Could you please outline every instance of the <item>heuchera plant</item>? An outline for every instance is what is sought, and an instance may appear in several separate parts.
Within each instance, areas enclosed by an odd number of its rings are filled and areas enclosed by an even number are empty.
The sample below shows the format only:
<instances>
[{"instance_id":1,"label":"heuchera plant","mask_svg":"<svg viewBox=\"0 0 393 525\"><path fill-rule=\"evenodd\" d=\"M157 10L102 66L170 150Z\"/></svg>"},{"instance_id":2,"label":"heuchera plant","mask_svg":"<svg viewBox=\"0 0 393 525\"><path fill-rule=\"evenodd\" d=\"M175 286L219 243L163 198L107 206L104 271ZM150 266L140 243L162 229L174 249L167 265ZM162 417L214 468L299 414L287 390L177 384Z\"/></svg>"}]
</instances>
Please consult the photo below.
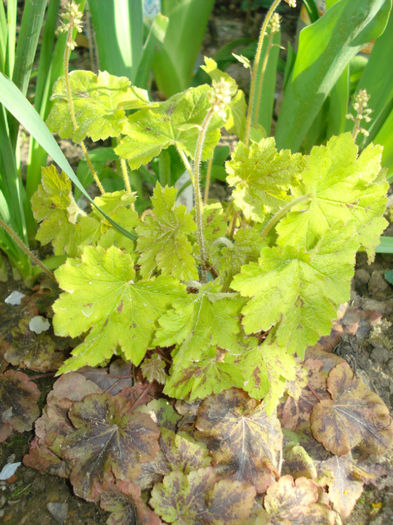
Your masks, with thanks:
<instances>
[{"instance_id":1,"label":"heuchera plant","mask_svg":"<svg viewBox=\"0 0 393 525\"><path fill-rule=\"evenodd\" d=\"M52 241L55 254L67 254L67 262L54 273L63 292L54 304L54 327L58 336L85 336L58 373L106 363L116 354L165 383L164 392L172 397L194 400L237 386L256 399L264 398L272 411L287 388L285 383L296 378L298 358L303 358L305 349L329 332L339 305L348 300L356 252L363 248L371 259L386 223L383 217L388 186L381 168L381 147L372 144L359 154L350 132L333 138L324 146L314 147L309 155L276 150L274 138L259 138L260 130L251 128L245 135L246 121L244 98L233 79L216 69L214 61L208 58L204 67L212 79L212 86L203 85L175 95L164 102L149 102L147 94L133 87L127 79L77 70L69 75L76 126L72 123L64 78L55 86L55 103L47 124L63 138L95 140L118 137L117 153L133 169L149 162L164 149L174 144L183 159L195 189L195 208L190 212L176 202L176 188L155 186L151 212L139 217L133 207L135 196L129 189L99 196L95 202L120 225L135 234L135 242L125 237L94 210L87 214L76 205L68 179L51 167L44 169L42 183L32 201L39 227L37 238L44 244ZM223 126L236 131L241 138L225 168L234 203L203 203L200 188L200 164L212 156ZM167 377L164 369L169 358L172 362Z\"/></svg>"}]
</instances>

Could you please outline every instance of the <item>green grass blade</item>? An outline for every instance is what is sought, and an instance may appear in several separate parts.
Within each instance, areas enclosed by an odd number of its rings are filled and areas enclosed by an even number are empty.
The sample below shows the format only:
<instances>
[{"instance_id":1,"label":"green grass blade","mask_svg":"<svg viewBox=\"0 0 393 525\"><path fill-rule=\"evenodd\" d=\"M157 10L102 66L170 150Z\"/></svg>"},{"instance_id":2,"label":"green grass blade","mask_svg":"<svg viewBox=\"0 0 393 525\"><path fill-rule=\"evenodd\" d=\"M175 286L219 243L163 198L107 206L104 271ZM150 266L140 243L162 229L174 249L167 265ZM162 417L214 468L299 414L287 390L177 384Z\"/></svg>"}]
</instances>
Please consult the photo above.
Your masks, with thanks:
<instances>
[{"instance_id":1,"label":"green grass blade","mask_svg":"<svg viewBox=\"0 0 393 525\"><path fill-rule=\"evenodd\" d=\"M167 97L184 90L190 85L194 71L195 64L206 29L209 17L214 5L214 0L172 0L162 0L162 13L170 19L163 46L155 55L153 63L153 70L158 89Z\"/></svg>"},{"instance_id":2,"label":"green grass blade","mask_svg":"<svg viewBox=\"0 0 393 525\"><path fill-rule=\"evenodd\" d=\"M278 148L284 148L299 149L307 132L321 108L326 98L353 56L355 56L364 44L371 41L379 36L385 28L391 6L391 0L341 0L327 11L318 21L302 30L300 34L298 51L295 64L285 91L276 130L276 137Z\"/></svg>"},{"instance_id":3,"label":"green grass blade","mask_svg":"<svg viewBox=\"0 0 393 525\"><path fill-rule=\"evenodd\" d=\"M0 6L0 71L4 71L7 58L6 59L7 49L7 24L6 13L4 7L4 5L1 1Z\"/></svg>"},{"instance_id":4,"label":"green grass blade","mask_svg":"<svg viewBox=\"0 0 393 525\"><path fill-rule=\"evenodd\" d=\"M348 110L349 96L349 75L350 69L348 65L344 70L329 95L328 100L329 105L327 117L327 133L326 138L329 138L334 135L337 135L345 131L347 121L346 116Z\"/></svg>"},{"instance_id":5,"label":"green grass blade","mask_svg":"<svg viewBox=\"0 0 393 525\"><path fill-rule=\"evenodd\" d=\"M380 240L380 244L379 245L376 249L376 253L382 253L393 254L393 237L382 236Z\"/></svg>"},{"instance_id":6,"label":"green grass blade","mask_svg":"<svg viewBox=\"0 0 393 525\"><path fill-rule=\"evenodd\" d=\"M8 0L7 3L7 56L5 68L4 72L10 77L12 77L14 68L15 56L16 31L17 9L17 0Z\"/></svg>"},{"instance_id":7,"label":"green grass blade","mask_svg":"<svg viewBox=\"0 0 393 525\"><path fill-rule=\"evenodd\" d=\"M388 169L388 176L393 174L393 113L393 107L390 112L383 125L374 139L374 143L383 145L382 166Z\"/></svg>"},{"instance_id":8,"label":"green grass blade","mask_svg":"<svg viewBox=\"0 0 393 525\"><path fill-rule=\"evenodd\" d=\"M362 122L362 127L368 130L370 134L367 142L372 141L383 124L386 117L389 112L389 107L393 99L393 69L392 65L393 47L393 16L391 12L388 24L383 34L377 39L375 43L367 64L357 86L357 91L365 88L370 96L368 107L373 111L371 115L372 120L368 123Z\"/></svg>"},{"instance_id":9,"label":"green grass blade","mask_svg":"<svg viewBox=\"0 0 393 525\"><path fill-rule=\"evenodd\" d=\"M34 108L12 82L0 73L0 101L12 115L16 118L47 152L57 164L67 175L74 184L81 192L100 212L110 223L125 235L133 240L136 238L135 234L127 231L113 220L98 207L94 203L92 199L85 190L75 174L63 153L45 124Z\"/></svg>"},{"instance_id":10,"label":"green grass blade","mask_svg":"<svg viewBox=\"0 0 393 525\"><path fill-rule=\"evenodd\" d=\"M273 35L273 45L268 52L268 38L265 38L261 53L261 58L259 63L259 67L256 73L256 86L259 86L259 82L267 51L269 54L263 79L261 92L255 91L255 97L261 96L260 97L259 105L256 100L253 105L254 109L252 119L253 124L258 123L262 125L269 137L270 134L275 94L277 67L281 41L281 32L279 31ZM259 107L258 116L256 113L258 106ZM266 33L270 34L269 29Z\"/></svg>"},{"instance_id":11,"label":"green grass blade","mask_svg":"<svg viewBox=\"0 0 393 525\"><path fill-rule=\"evenodd\" d=\"M142 55L143 41L143 9L142 0L89 0L89 7L92 19L97 47L100 69L105 70L112 74L127 77L134 82Z\"/></svg>"},{"instance_id":12,"label":"green grass blade","mask_svg":"<svg viewBox=\"0 0 393 525\"><path fill-rule=\"evenodd\" d=\"M135 79L135 85L142 88L147 89L149 84L150 77L154 55L156 51L163 42L164 41L169 21L168 18L160 14L158 14L153 21L147 38L143 48L143 53L139 65Z\"/></svg>"}]
</instances>

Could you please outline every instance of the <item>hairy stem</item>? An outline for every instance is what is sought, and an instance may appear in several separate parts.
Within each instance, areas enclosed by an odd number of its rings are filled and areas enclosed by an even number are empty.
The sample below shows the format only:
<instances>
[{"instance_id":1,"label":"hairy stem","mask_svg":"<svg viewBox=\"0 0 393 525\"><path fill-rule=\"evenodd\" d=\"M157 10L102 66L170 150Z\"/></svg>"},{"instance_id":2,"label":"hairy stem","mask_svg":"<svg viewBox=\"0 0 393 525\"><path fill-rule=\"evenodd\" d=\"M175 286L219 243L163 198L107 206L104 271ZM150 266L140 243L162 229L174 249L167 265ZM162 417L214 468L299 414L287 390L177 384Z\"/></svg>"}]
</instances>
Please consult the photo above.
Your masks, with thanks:
<instances>
[{"instance_id":1,"label":"hairy stem","mask_svg":"<svg viewBox=\"0 0 393 525\"><path fill-rule=\"evenodd\" d=\"M213 163L213 155L209 160L207 168L207 172L205 184L204 200L204 204L206 205L208 201L210 185L211 181L211 175Z\"/></svg>"},{"instance_id":2,"label":"hairy stem","mask_svg":"<svg viewBox=\"0 0 393 525\"><path fill-rule=\"evenodd\" d=\"M268 234L276 225L281 219L284 216L295 206L300 203L305 201L310 200L311 196L309 195L303 195L289 202L274 215L268 222L264 228L261 234L262 239L268 235Z\"/></svg>"},{"instance_id":3,"label":"hairy stem","mask_svg":"<svg viewBox=\"0 0 393 525\"><path fill-rule=\"evenodd\" d=\"M32 261L32 262L38 266L52 279L56 281L53 273L40 261L22 241L14 231L0 218L0 225L24 252Z\"/></svg>"},{"instance_id":4,"label":"hairy stem","mask_svg":"<svg viewBox=\"0 0 393 525\"><path fill-rule=\"evenodd\" d=\"M177 148L177 150L183 162L187 172L189 173L192 184L193 182L193 170L187 157L184 152L181 149Z\"/></svg>"},{"instance_id":5,"label":"hairy stem","mask_svg":"<svg viewBox=\"0 0 393 525\"><path fill-rule=\"evenodd\" d=\"M122 173L122 175L125 187L127 193L132 193L132 191L129 180L128 174L127 165L125 160L121 158L120 161Z\"/></svg>"},{"instance_id":6,"label":"hairy stem","mask_svg":"<svg viewBox=\"0 0 393 525\"><path fill-rule=\"evenodd\" d=\"M195 214L197 229L197 237L202 263L202 282L206 282L206 265L207 259L205 245L203 222L203 202L200 187L200 167L202 156L202 152L208 126L214 113L214 109L212 106L203 120L197 142L195 153L195 158L193 166L193 179L195 198Z\"/></svg>"},{"instance_id":7,"label":"hairy stem","mask_svg":"<svg viewBox=\"0 0 393 525\"><path fill-rule=\"evenodd\" d=\"M68 105L73 126L74 130L76 130L78 126L76 119L69 77L69 64L70 54L72 46L73 36L73 28L72 23L67 34L67 42L64 57L64 66L65 84L67 96ZM105 191L93 166L83 141L82 140L80 144L87 162L97 186L102 194L106 192Z\"/></svg>"},{"instance_id":8,"label":"hairy stem","mask_svg":"<svg viewBox=\"0 0 393 525\"><path fill-rule=\"evenodd\" d=\"M272 4L267 13L261 28L255 57L251 79L250 91L245 134L245 138L244 141L247 147L249 141L250 129L251 127L253 110L255 94L256 84L256 78L260 60L261 58L261 53L264 40L266 33L267 27L273 14L275 10L278 6L282 0L274 0Z\"/></svg>"},{"instance_id":9,"label":"hairy stem","mask_svg":"<svg viewBox=\"0 0 393 525\"><path fill-rule=\"evenodd\" d=\"M257 92L257 101L255 111L256 118L258 118L260 106L262 92L263 82L271 49L272 49L273 45L273 33L270 33L269 38L269 40L267 50L264 59L260 75L259 76Z\"/></svg>"}]
</instances>

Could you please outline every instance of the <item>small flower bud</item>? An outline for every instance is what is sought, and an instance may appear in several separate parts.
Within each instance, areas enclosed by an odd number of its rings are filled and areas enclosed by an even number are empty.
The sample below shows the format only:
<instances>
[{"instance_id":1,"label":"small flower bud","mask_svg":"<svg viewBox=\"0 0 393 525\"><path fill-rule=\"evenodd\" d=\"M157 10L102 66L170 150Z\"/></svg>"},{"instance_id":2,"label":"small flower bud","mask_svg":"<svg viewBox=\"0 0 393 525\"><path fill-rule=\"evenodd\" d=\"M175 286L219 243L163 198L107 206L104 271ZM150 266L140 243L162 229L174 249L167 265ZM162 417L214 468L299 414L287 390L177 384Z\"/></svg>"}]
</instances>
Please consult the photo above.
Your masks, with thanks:
<instances>
[{"instance_id":1,"label":"small flower bud","mask_svg":"<svg viewBox=\"0 0 393 525\"><path fill-rule=\"evenodd\" d=\"M210 96L210 102L216 114L221 118L225 120L226 118L226 107L230 104L232 97L232 88L229 82L225 81L223 78L218 81L213 81L212 85L213 89Z\"/></svg>"},{"instance_id":2,"label":"small flower bud","mask_svg":"<svg viewBox=\"0 0 393 525\"><path fill-rule=\"evenodd\" d=\"M79 10L79 6L74 1L70 1L67 6L61 17L62 21L58 29L59 32L66 32L71 31L75 28L78 33L82 32L82 23L83 13ZM66 44L72 49L74 49L76 44L71 40Z\"/></svg>"},{"instance_id":3,"label":"small flower bud","mask_svg":"<svg viewBox=\"0 0 393 525\"><path fill-rule=\"evenodd\" d=\"M280 16L278 13L274 13L271 19L271 35L280 31Z\"/></svg>"},{"instance_id":4,"label":"small flower bud","mask_svg":"<svg viewBox=\"0 0 393 525\"><path fill-rule=\"evenodd\" d=\"M287 4L291 7L295 8L296 6L296 0L285 0Z\"/></svg>"}]
</instances>

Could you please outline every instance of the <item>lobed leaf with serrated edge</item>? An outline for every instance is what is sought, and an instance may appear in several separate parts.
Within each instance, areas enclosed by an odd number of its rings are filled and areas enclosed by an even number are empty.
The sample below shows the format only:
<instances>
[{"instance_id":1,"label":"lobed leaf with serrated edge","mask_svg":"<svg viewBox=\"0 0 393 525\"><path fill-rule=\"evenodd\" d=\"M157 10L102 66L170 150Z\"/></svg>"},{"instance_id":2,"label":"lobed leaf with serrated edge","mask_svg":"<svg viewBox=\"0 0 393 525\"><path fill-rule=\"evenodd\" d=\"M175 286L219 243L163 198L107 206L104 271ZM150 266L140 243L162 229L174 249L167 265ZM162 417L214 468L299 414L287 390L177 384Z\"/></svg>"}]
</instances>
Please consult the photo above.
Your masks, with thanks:
<instances>
[{"instance_id":1,"label":"lobed leaf with serrated edge","mask_svg":"<svg viewBox=\"0 0 393 525\"><path fill-rule=\"evenodd\" d=\"M276 212L281 207L290 199L288 192L290 185L294 183L304 167L304 161L301 154L291 154L289 150L277 151L274 137L263 139L258 143L252 141L249 147L240 141L231 160L226 163L227 181L234 189L232 194L235 203L242 211L247 219L257 222L263 222L267 214Z\"/></svg>"},{"instance_id":2,"label":"lobed leaf with serrated edge","mask_svg":"<svg viewBox=\"0 0 393 525\"><path fill-rule=\"evenodd\" d=\"M59 174L55 166L52 165L47 167L42 167L42 173L41 182L31 199L32 207L35 219L40 223L37 231L36 238L44 245L52 242L55 255L62 255L65 253L75 252L76 248L75 237L75 225L79 215L85 213L78 208L73 198L70 179L63 172Z\"/></svg>"},{"instance_id":3,"label":"lobed leaf with serrated edge","mask_svg":"<svg viewBox=\"0 0 393 525\"><path fill-rule=\"evenodd\" d=\"M180 361L184 358L189 359L198 359L204 349L214 345L235 353L240 350L239 337L241 330L239 314L244 301L238 294L230 293L220 293L218 285L212 282L202 286L197 294L189 294L183 299L174 305L174 309L169 311L158 320L160 325L156 333L155 344L162 346L170 346L177 343L180 347L176 351L176 360Z\"/></svg>"},{"instance_id":4,"label":"lobed leaf with serrated edge","mask_svg":"<svg viewBox=\"0 0 393 525\"><path fill-rule=\"evenodd\" d=\"M147 215L143 223L140 223L136 230L138 235L137 248L140 254L138 261L141 267L141 275L145 278L149 278L157 269L164 275L172 276L184 281L198 279L198 273L192 252L193 248L188 236L196 230L196 226L191 215L187 211L185 206L176 204L176 187L163 187L157 184L152 197L153 215Z\"/></svg>"},{"instance_id":5,"label":"lobed leaf with serrated edge","mask_svg":"<svg viewBox=\"0 0 393 525\"><path fill-rule=\"evenodd\" d=\"M52 97L55 101L46 122L49 128L60 135L64 139L71 139L77 143L88 137L95 141L118 136L122 133L127 121L125 109L135 109L150 105L146 91L132 86L128 78L114 76L105 71L97 75L90 71L77 70L70 73L69 78L76 121L78 126L75 130L71 120L70 111L66 93L64 77L60 78L55 84Z\"/></svg>"},{"instance_id":6,"label":"lobed leaf with serrated edge","mask_svg":"<svg viewBox=\"0 0 393 525\"><path fill-rule=\"evenodd\" d=\"M81 259L68 259L66 263L56 271L56 277L61 288L65 291L54 304L54 327L57 334L75 337L85 332L89 331L84 341L73 350L73 357L66 361L60 369L59 373L75 370L85 365L95 366L110 358L119 348L123 356L138 366L152 342L157 320L174 302L185 296L185 289L173 279L161 277L148 281L135 281L135 274L132 257L115 247L105 250L100 247L85 247Z\"/></svg>"},{"instance_id":7,"label":"lobed leaf with serrated edge","mask_svg":"<svg viewBox=\"0 0 393 525\"><path fill-rule=\"evenodd\" d=\"M252 333L274 329L274 341L290 352L297 353L301 358L307 346L314 344L323 335L329 333L332 321L335 317L338 306L348 300L355 256L358 246L357 240L353 239L350 225L346 225L344 237L341 225L337 225L310 251L288 247L264 247L257 264L253 262L242 267L241 273L235 276L231 286L244 296L251 298L242 311L244 315L243 323L246 333Z\"/></svg>"},{"instance_id":8,"label":"lobed leaf with serrated edge","mask_svg":"<svg viewBox=\"0 0 393 525\"><path fill-rule=\"evenodd\" d=\"M122 138L119 144L115 149L116 153L123 158L127 159L132 169L136 169L142 165L147 163L160 153L160 151L174 145L193 158L201 125L210 108L209 95L211 88L205 84L195 88L191 88L184 92L175 95L155 107L139 110L129 117L127 125L124 130L126 137ZM220 136L220 128L225 122L215 114L211 121L206 134L203 149L202 160L207 160L211 156Z\"/></svg>"},{"instance_id":9,"label":"lobed leaf with serrated edge","mask_svg":"<svg viewBox=\"0 0 393 525\"><path fill-rule=\"evenodd\" d=\"M379 242L379 238L387 223L382 217L386 206L388 185L381 169L382 146L370 145L357 157L358 149L349 133L330 138L326 146L315 146L309 156L305 157L306 164L299 184L292 188L294 196L309 195L309 200L301 203L295 207L281 221L277 228L279 236L277 244L297 246L306 248L310 247L338 221L342 221L344 225L352 221L355 226L360 243L372 257L375 249Z\"/></svg>"}]
</instances>

